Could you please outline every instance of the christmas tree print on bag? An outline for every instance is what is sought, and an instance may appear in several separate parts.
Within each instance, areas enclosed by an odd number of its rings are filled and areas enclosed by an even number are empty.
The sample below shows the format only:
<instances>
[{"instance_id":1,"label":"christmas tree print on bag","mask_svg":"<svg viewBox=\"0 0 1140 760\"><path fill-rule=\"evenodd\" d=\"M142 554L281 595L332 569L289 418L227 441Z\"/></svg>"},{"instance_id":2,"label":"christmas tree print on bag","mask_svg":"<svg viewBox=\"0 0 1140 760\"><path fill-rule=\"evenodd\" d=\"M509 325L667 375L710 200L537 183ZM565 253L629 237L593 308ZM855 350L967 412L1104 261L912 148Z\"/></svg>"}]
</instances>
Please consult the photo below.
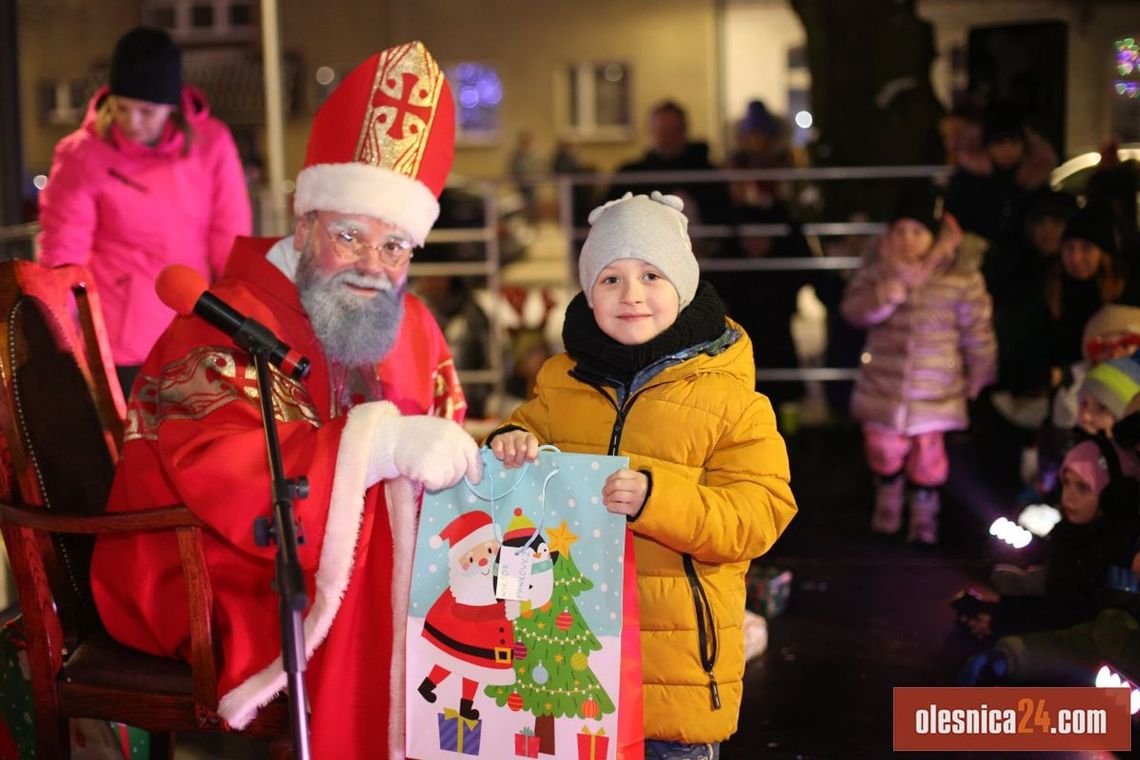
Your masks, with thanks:
<instances>
[{"instance_id":1,"label":"christmas tree print on bag","mask_svg":"<svg viewBox=\"0 0 1140 760\"><path fill-rule=\"evenodd\" d=\"M422 760L477 755L487 758L532 757L579 758L578 739L584 720L607 736L618 738L598 760L635 756L620 750L641 726L640 652L637 646L636 592L626 566L628 543L625 517L609 513L601 502L602 486L610 473L628 466L624 457L564 453L542 446L537 462L507 471L488 449L483 452L484 475L479 484L463 483L437 493L425 493L415 554L407 636L407 755ZM630 663L623 663L623 647L627 659L636 659L637 693L626 699Z\"/></svg>"}]
</instances>

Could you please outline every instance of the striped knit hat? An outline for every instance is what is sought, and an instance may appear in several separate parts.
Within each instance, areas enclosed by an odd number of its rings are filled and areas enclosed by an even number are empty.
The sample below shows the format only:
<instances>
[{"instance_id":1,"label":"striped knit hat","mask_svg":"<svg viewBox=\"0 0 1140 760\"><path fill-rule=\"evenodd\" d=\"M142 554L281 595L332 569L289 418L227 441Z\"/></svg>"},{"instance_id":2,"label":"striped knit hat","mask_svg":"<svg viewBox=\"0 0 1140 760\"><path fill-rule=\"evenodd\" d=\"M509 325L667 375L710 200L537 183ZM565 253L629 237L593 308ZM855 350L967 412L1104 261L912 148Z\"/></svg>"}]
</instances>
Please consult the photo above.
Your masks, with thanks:
<instances>
[{"instance_id":1,"label":"striped knit hat","mask_svg":"<svg viewBox=\"0 0 1140 760\"><path fill-rule=\"evenodd\" d=\"M1103 363L1089 370L1080 388L1078 393L1092 395L1113 415L1114 419L1120 419L1129 403L1140 391L1140 366L1134 356L1115 359Z\"/></svg>"}]
</instances>

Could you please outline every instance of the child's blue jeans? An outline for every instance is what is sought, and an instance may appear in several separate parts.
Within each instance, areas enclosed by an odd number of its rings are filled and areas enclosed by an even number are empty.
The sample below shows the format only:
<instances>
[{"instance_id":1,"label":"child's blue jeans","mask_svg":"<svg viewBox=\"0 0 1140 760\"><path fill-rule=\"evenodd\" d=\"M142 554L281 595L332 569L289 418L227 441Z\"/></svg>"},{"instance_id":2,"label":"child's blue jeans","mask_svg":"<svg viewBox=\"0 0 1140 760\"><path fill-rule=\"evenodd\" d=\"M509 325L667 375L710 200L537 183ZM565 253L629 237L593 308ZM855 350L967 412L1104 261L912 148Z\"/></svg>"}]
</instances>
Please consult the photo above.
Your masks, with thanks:
<instances>
[{"instance_id":1,"label":"child's blue jeans","mask_svg":"<svg viewBox=\"0 0 1140 760\"><path fill-rule=\"evenodd\" d=\"M719 743L707 744L688 744L680 742L655 740L646 739L645 744L645 760L719 760Z\"/></svg>"}]
</instances>

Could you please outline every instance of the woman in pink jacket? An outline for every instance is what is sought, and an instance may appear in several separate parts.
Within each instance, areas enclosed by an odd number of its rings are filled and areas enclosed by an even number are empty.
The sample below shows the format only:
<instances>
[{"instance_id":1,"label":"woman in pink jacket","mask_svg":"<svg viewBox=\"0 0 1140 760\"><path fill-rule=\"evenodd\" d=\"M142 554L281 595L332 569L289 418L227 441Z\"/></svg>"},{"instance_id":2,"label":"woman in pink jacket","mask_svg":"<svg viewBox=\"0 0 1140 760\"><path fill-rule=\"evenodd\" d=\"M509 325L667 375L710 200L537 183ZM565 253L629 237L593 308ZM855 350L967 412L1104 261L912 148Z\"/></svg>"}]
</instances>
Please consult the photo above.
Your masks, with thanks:
<instances>
[{"instance_id":1,"label":"woman in pink jacket","mask_svg":"<svg viewBox=\"0 0 1140 760\"><path fill-rule=\"evenodd\" d=\"M125 393L155 340L172 319L174 313L160 302L154 291L154 279L165 266L176 263L190 266L209 280L220 273L235 236L251 233L251 209L242 166L228 127L211 115L202 92L182 84L180 52L165 31L140 26L124 35L115 46L108 83L91 100L83 125L56 145L49 181L40 198L40 262L47 265L80 264L89 267L99 292L114 359Z\"/></svg>"}]
</instances>

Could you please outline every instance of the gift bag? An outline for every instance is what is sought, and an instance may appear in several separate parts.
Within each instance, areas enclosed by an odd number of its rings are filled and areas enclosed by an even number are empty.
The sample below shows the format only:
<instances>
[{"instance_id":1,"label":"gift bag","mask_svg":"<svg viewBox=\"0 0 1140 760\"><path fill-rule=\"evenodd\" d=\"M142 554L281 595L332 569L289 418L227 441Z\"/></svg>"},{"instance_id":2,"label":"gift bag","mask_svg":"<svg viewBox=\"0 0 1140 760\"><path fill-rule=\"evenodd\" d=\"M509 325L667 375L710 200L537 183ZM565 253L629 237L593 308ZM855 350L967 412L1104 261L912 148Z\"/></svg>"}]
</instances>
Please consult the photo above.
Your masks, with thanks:
<instances>
[{"instance_id":1,"label":"gift bag","mask_svg":"<svg viewBox=\"0 0 1140 760\"><path fill-rule=\"evenodd\" d=\"M753 566L748 570L745 581L747 594L746 605L748 609L768 619L774 618L784 612L789 600L793 577L792 570L773 567Z\"/></svg>"},{"instance_id":2,"label":"gift bag","mask_svg":"<svg viewBox=\"0 0 1140 760\"><path fill-rule=\"evenodd\" d=\"M541 447L537 461L509 471L487 449L483 452L484 476L477 485L464 481L449 489L424 495L415 553L407 632L407 756L420 760L468 755L494 759L547 756L576 760L581 756L583 731L596 738L588 749L596 760L630 760L643 757L640 639L632 542L624 516L608 513L601 501L602 486L610 473L628 466L624 457L562 453L552 447Z\"/></svg>"},{"instance_id":3,"label":"gift bag","mask_svg":"<svg viewBox=\"0 0 1140 760\"><path fill-rule=\"evenodd\" d=\"M0 627L0 750L0 760L30 760L36 757L36 736L33 718L33 695L22 618L17 616ZM149 757L149 732L119 723L93 719L71 719L68 724L72 760L132 760Z\"/></svg>"}]
</instances>

